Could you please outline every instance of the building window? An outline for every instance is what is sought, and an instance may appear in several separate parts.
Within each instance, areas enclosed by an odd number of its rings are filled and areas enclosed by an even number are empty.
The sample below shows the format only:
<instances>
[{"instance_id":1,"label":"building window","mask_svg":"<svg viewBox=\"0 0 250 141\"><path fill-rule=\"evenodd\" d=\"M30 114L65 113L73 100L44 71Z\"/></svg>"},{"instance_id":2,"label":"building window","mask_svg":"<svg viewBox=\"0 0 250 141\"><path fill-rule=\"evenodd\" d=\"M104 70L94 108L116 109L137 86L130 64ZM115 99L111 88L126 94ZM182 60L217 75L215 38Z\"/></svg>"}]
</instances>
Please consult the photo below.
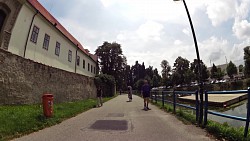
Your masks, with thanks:
<instances>
[{"instance_id":1,"label":"building window","mask_svg":"<svg viewBox=\"0 0 250 141\"><path fill-rule=\"evenodd\" d=\"M68 52L68 61L71 62L72 62L72 51L70 49Z\"/></svg>"},{"instance_id":2,"label":"building window","mask_svg":"<svg viewBox=\"0 0 250 141\"><path fill-rule=\"evenodd\" d=\"M77 66L81 65L80 64L80 56L77 56Z\"/></svg>"},{"instance_id":3,"label":"building window","mask_svg":"<svg viewBox=\"0 0 250 141\"><path fill-rule=\"evenodd\" d=\"M83 58L83 67L85 70L85 60Z\"/></svg>"},{"instance_id":4,"label":"building window","mask_svg":"<svg viewBox=\"0 0 250 141\"><path fill-rule=\"evenodd\" d=\"M94 75L96 72L96 68L94 66Z\"/></svg>"},{"instance_id":5,"label":"building window","mask_svg":"<svg viewBox=\"0 0 250 141\"><path fill-rule=\"evenodd\" d=\"M34 25L33 28L32 34L30 40L31 41L34 43L37 43L37 40L39 32L39 28L38 27Z\"/></svg>"},{"instance_id":6,"label":"building window","mask_svg":"<svg viewBox=\"0 0 250 141\"><path fill-rule=\"evenodd\" d=\"M43 48L47 50L48 50L50 38L51 37L47 34L46 33L44 37Z\"/></svg>"},{"instance_id":7,"label":"building window","mask_svg":"<svg viewBox=\"0 0 250 141\"><path fill-rule=\"evenodd\" d=\"M88 71L90 71L90 64L88 62Z\"/></svg>"},{"instance_id":8,"label":"building window","mask_svg":"<svg viewBox=\"0 0 250 141\"><path fill-rule=\"evenodd\" d=\"M91 74L93 71L93 66L91 64Z\"/></svg>"},{"instance_id":9,"label":"building window","mask_svg":"<svg viewBox=\"0 0 250 141\"><path fill-rule=\"evenodd\" d=\"M55 55L59 56L60 52L60 43L58 42L56 42L55 53Z\"/></svg>"}]
</instances>

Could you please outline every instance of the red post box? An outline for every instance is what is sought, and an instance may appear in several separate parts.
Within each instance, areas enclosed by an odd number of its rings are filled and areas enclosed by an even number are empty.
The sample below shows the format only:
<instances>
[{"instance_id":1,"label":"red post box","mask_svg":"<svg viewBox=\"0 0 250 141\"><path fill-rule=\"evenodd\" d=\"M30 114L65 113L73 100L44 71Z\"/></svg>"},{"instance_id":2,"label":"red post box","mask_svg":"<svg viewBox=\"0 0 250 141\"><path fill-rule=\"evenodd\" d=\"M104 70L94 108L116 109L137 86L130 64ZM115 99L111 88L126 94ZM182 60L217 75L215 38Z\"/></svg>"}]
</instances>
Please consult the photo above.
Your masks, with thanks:
<instances>
[{"instance_id":1,"label":"red post box","mask_svg":"<svg viewBox=\"0 0 250 141\"><path fill-rule=\"evenodd\" d=\"M43 108L44 116L49 117L51 117L53 114L53 95L51 94L44 94L42 97L43 104Z\"/></svg>"}]
</instances>

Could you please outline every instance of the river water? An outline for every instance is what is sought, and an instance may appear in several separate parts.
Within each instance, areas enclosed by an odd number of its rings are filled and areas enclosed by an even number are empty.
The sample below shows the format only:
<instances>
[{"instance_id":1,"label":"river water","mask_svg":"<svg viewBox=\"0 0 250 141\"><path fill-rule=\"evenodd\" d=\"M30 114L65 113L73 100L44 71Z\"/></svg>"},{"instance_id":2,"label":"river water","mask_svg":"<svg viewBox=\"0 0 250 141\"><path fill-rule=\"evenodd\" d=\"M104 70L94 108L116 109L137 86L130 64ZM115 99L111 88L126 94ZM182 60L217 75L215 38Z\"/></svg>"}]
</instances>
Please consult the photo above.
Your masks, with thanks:
<instances>
[{"instance_id":1,"label":"river water","mask_svg":"<svg viewBox=\"0 0 250 141\"><path fill-rule=\"evenodd\" d=\"M208 119L221 123L227 122L230 125L234 127L246 126L245 125L246 121L242 121L226 118L222 117L209 114L208 115ZM239 106L223 112L222 113L235 116L242 117L246 118L247 112L247 101L245 101L245 103Z\"/></svg>"}]
</instances>

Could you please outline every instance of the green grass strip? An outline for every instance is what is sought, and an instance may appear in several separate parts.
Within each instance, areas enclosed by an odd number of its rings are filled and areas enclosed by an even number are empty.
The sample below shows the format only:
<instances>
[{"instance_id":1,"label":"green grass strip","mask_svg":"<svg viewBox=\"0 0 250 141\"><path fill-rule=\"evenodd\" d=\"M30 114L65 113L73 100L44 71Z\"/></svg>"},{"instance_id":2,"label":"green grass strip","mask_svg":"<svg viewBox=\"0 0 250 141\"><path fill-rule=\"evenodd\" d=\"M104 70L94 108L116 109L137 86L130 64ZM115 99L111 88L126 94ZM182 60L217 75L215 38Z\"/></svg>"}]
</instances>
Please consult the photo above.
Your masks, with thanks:
<instances>
[{"instance_id":1,"label":"green grass strip","mask_svg":"<svg viewBox=\"0 0 250 141\"><path fill-rule=\"evenodd\" d=\"M74 102L63 103L55 104L53 106L53 117L49 118L46 118L43 114L43 108L41 104L39 105L32 105L12 106L0 106L0 141L10 140L10 139L22 136L22 135L30 133L59 123L68 118L76 116L78 114L88 110L96 106L96 99L87 99L89 100L85 100ZM103 98L104 102L109 100L112 98Z\"/></svg>"}]
</instances>

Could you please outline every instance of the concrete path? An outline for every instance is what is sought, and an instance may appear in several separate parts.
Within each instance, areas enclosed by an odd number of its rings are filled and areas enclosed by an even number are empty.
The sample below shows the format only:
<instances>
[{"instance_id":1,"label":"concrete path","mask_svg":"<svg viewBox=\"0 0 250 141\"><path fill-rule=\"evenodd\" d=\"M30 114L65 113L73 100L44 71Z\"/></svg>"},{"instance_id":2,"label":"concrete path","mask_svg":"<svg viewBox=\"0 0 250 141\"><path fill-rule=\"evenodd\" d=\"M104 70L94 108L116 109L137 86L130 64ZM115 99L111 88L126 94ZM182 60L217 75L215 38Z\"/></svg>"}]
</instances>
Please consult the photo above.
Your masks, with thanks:
<instances>
[{"instance_id":1,"label":"concrete path","mask_svg":"<svg viewBox=\"0 0 250 141\"><path fill-rule=\"evenodd\" d=\"M158 108L152 105L149 107L153 110L146 111L142 110L143 106L143 99L137 96L133 96L133 102L127 102L127 95L119 95L119 96L107 102L101 107L92 109L77 116L67 120L59 124L14 140L17 141L164 141L207 141L214 140L207 136L205 131L193 125L185 125L180 121L176 119L173 115L164 112Z\"/></svg>"}]
</instances>

